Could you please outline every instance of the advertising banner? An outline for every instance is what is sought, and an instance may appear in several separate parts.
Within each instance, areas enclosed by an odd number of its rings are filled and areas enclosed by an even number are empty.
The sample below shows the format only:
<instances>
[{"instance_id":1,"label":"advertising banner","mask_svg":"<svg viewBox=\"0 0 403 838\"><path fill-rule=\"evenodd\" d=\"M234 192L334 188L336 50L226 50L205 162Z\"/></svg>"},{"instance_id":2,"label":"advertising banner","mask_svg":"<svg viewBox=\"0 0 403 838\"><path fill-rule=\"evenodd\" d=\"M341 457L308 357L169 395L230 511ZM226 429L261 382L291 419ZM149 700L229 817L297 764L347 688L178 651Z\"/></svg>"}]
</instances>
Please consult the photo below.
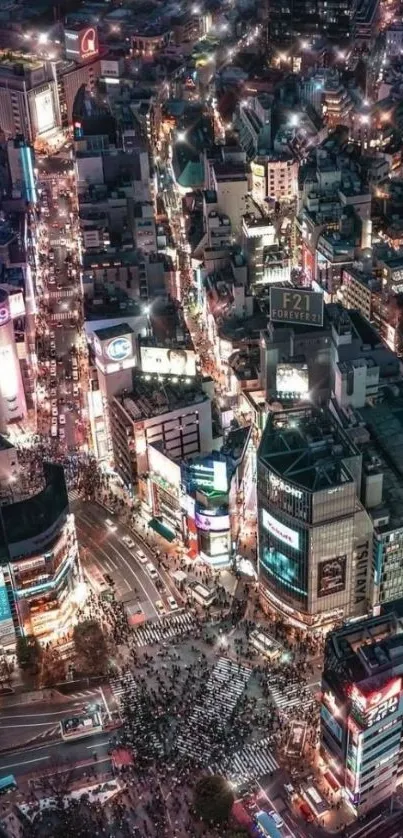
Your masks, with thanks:
<instances>
[{"instance_id":1,"label":"advertising banner","mask_svg":"<svg viewBox=\"0 0 403 838\"><path fill-rule=\"evenodd\" d=\"M287 395L297 399L308 394L309 390L309 378L307 365L299 363L294 364L290 363L278 364L276 374L276 389L278 396Z\"/></svg>"},{"instance_id":2,"label":"advertising banner","mask_svg":"<svg viewBox=\"0 0 403 838\"><path fill-rule=\"evenodd\" d=\"M40 134L54 128L55 124L55 116L52 91L49 86L47 89L35 95L35 103L37 118L38 135Z\"/></svg>"},{"instance_id":3,"label":"advertising banner","mask_svg":"<svg viewBox=\"0 0 403 838\"><path fill-rule=\"evenodd\" d=\"M344 555L322 561L318 565L318 573L317 596L320 597L338 593L345 589L346 579L347 555Z\"/></svg>"},{"instance_id":4,"label":"advertising banner","mask_svg":"<svg viewBox=\"0 0 403 838\"><path fill-rule=\"evenodd\" d=\"M197 528L204 531L217 531L215 532L229 530L230 524L229 515L225 515L211 516L206 514L196 513L195 519Z\"/></svg>"},{"instance_id":5,"label":"advertising banner","mask_svg":"<svg viewBox=\"0 0 403 838\"><path fill-rule=\"evenodd\" d=\"M323 326L323 294L299 288L298 289L279 287L270 287L270 321L290 323L313 326Z\"/></svg>"},{"instance_id":6,"label":"advertising banner","mask_svg":"<svg viewBox=\"0 0 403 838\"><path fill-rule=\"evenodd\" d=\"M297 531L293 530L273 517L267 510L263 509L262 512L262 525L272 536L295 549L295 550L299 550L299 534Z\"/></svg>"},{"instance_id":7,"label":"advertising banner","mask_svg":"<svg viewBox=\"0 0 403 838\"><path fill-rule=\"evenodd\" d=\"M194 351L180 348L150 347L141 347L140 352L141 368L144 373L156 373L165 375L184 376L193 377L196 373L196 356Z\"/></svg>"}]
</instances>

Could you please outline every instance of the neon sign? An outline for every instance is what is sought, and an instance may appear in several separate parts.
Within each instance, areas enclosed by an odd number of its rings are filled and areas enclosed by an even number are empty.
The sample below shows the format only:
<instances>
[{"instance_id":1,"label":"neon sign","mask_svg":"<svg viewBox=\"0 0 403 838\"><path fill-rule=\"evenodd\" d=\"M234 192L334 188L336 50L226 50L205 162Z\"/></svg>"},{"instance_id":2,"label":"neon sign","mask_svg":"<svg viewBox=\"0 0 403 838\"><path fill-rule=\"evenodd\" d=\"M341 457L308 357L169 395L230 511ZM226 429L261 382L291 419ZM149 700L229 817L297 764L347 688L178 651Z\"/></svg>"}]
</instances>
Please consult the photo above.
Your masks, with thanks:
<instances>
[{"instance_id":1,"label":"neon sign","mask_svg":"<svg viewBox=\"0 0 403 838\"><path fill-rule=\"evenodd\" d=\"M97 41L97 34L96 30L92 26L85 31L81 37L80 46L80 58L86 58L97 54L98 50Z\"/></svg>"},{"instance_id":2,"label":"neon sign","mask_svg":"<svg viewBox=\"0 0 403 838\"><path fill-rule=\"evenodd\" d=\"M130 340L126 337L117 337L109 343L106 349L106 353L109 358L113 361L122 361L129 357L132 353L132 345Z\"/></svg>"}]
</instances>

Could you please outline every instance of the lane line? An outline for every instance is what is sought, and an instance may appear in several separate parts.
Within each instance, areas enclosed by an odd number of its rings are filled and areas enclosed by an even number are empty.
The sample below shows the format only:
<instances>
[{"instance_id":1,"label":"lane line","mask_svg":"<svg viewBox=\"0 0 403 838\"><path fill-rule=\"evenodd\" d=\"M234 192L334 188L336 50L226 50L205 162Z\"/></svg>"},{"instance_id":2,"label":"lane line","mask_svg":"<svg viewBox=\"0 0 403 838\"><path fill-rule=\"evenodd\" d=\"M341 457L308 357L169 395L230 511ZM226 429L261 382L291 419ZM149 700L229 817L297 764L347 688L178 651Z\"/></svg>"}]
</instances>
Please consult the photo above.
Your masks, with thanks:
<instances>
[{"instance_id":1,"label":"lane line","mask_svg":"<svg viewBox=\"0 0 403 838\"><path fill-rule=\"evenodd\" d=\"M112 720L112 716L103 690L101 686L99 689L99 690L104 703L107 714L110 721Z\"/></svg>"},{"instance_id":2,"label":"lane line","mask_svg":"<svg viewBox=\"0 0 403 838\"><path fill-rule=\"evenodd\" d=\"M2 765L2 770L6 770L10 768L19 767L24 765L28 765L33 763L50 759L49 755L33 759L24 762L20 762L3 766Z\"/></svg>"},{"instance_id":3,"label":"lane line","mask_svg":"<svg viewBox=\"0 0 403 838\"><path fill-rule=\"evenodd\" d=\"M109 747L109 740L107 740L107 741L95 744L96 745L86 746L87 751L88 750L94 750L97 748L99 748L107 746Z\"/></svg>"},{"instance_id":4,"label":"lane line","mask_svg":"<svg viewBox=\"0 0 403 838\"><path fill-rule=\"evenodd\" d=\"M47 726L49 727L50 722L39 722L41 723L23 724L18 724L14 725L9 723L6 725L2 725L0 722L0 728L3 727L3 729L7 728L23 728L32 727Z\"/></svg>"}]
</instances>

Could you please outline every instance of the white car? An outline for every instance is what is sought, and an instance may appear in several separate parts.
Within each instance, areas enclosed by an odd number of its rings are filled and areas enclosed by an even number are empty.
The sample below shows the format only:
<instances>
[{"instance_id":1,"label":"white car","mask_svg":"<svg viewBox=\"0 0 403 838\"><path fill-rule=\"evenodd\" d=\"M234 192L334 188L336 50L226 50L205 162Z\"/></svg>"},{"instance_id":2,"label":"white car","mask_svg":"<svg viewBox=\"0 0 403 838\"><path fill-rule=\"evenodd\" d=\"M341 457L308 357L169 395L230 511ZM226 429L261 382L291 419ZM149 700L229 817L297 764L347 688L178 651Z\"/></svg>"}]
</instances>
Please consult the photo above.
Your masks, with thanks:
<instances>
[{"instance_id":1,"label":"white car","mask_svg":"<svg viewBox=\"0 0 403 838\"><path fill-rule=\"evenodd\" d=\"M141 564L147 564L148 560L146 555L141 550L137 550L135 554L136 558L138 559Z\"/></svg>"},{"instance_id":2,"label":"white car","mask_svg":"<svg viewBox=\"0 0 403 838\"><path fill-rule=\"evenodd\" d=\"M51 436L56 438L58 430L57 425L57 424L52 424L51 429Z\"/></svg>"},{"instance_id":3,"label":"white car","mask_svg":"<svg viewBox=\"0 0 403 838\"><path fill-rule=\"evenodd\" d=\"M60 424L63 425L66 423L66 418L64 414L60 414L59 419Z\"/></svg>"},{"instance_id":4,"label":"white car","mask_svg":"<svg viewBox=\"0 0 403 838\"><path fill-rule=\"evenodd\" d=\"M58 412L57 407L52 407L52 411L51 412L53 417L56 419L58 418Z\"/></svg>"},{"instance_id":5,"label":"white car","mask_svg":"<svg viewBox=\"0 0 403 838\"><path fill-rule=\"evenodd\" d=\"M122 538L123 543L130 548L132 548L135 546L133 540L128 535L124 535Z\"/></svg>"},{"instance_id":6,"label":"white car","mask_svg":"<svg viewBox=\"0 0 403 838\"><path fill-rule=\"evenodd\" d=\"M152 564L153 563L149 562L146 565L146 570L151 579L157 579L158 577L158 573L156 569Z\"/></svg>"},{"instance_id":7,"label":"white car","mask_svg":"<svg viewBox=\"0 0 403 838\"><path fill-rule=\"evenodd\" d=\"M155 607L159 614L162 615L166 613L165 607L162 601L160 600L159 600L155 602Z\"/></svg>"},{"instance_id":8,"label":"white car","mask_svg":"<svg viewBox=\"0 0 403 838\"><path fill-rule=\"evenodd\" d=\"M106 518L105 521L106 526L110 529L111 532L116 532L117 528L117 527L110 518Z\"/></svg>"},{"instance_id":9,"label":"white car","mask_svg":"<svg viewBox=\"0 0 403 838\"><path fill-rule=\"evenodd\" d=\"M275 810L272 810L268 812L270 816L273 820L277 828L279 829L284 825L284 821L281 817Z\"/></svg>"},{"instance_id":10,"label":"white car","mask_svg":"<svg viewBox=\"0 0 403 838\"><path fill-rule=\"evenodd\" d=\"M167 599L168 604L171 610L176 610L178 609L178 605L176 601L173 596L168 596Z\"/></svg>"}]
</instances>

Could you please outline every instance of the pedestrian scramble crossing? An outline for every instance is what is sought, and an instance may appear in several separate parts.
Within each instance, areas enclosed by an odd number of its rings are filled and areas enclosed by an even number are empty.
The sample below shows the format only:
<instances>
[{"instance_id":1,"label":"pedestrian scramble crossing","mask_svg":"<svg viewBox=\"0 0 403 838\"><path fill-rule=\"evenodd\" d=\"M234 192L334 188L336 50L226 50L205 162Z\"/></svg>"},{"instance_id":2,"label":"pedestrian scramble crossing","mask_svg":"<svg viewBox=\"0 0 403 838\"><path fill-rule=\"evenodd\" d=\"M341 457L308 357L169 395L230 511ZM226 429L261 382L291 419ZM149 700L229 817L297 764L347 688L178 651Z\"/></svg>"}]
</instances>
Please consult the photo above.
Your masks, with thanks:
<instances>
[{"instance_id":1,"label":"pedestrian scramble crossing","mask_svg":"<svg viewBox=\"0 0 403 838\"><path fill-rule=\"evenodd\" d=\"M273 700L278 710L286 714L294 712L301 712L305 715L313 710L317 706L317 702L311 690L306 686L300 683L285 685L284 690L282 690L275 684L269 681L269 689Z\"/></svg>"},{"instance_id":2,"label":"pedestrian scramble crossing","mask_svg":"<svg viewBox=\"0 0 403 838\"><path fill-rule=\"evenodd\" d=\"M267 774L273 772L279 768L278 763L273 755L270 738L268 737L257 742L250 743L234 754L228 759L224 759L222 762L208 767L211 773L223 774L230 781L236 783L252 780L257 780Z\"/></svg>"},{"instance_id":3,"label":"pedestrian scramble crossing","mask_svg":"<svg viewBox=\"0 0 403 838\"><path fill-rule=\"evenodd\" d=\"M214 752L217 748L217 733L225 724L238 700L243 693L251 675L251 669L222 656L215 664L203 688L200 699L195 703L184 728L179 734L177 740L177 750L183 755L190 755L194 761L204 766L208 765Z\"/></svg>"},{"instance_id":4,"label":"pedestrian scramble crossing","mask_svg":"<svg viewBox=\"0 0 403 838\"><path fill-rule=\"evenodd\" d=\"M166 641L183 635L195 627L196 621L194 617L187 612L182 612L166 616L157 621L152 621L138 627L133 630L132 638L137 647L141 647L154 644L160 644Z\"/></svg>"},{"instance_id":5,"label":"pedestrian scramble crossing","mask_svg":"<svg viewBox=\"0 0 403 838\"><path fill-rule=\"evenodd\" d=\"M136 738L143 737L146 732L151 745L153 744L157 752L163 754L163 748L161 743L155 732L151 730L149 717L146 718L144 704L141 700L140 693L140 687L131 672L127 672L119 677L110 680L110 687L117 703L119 706L122 717L125 715L125 700L127 699L130 705L131 730L133 735L133 745L134 749Z\"/></svg>"}]
</instances>

